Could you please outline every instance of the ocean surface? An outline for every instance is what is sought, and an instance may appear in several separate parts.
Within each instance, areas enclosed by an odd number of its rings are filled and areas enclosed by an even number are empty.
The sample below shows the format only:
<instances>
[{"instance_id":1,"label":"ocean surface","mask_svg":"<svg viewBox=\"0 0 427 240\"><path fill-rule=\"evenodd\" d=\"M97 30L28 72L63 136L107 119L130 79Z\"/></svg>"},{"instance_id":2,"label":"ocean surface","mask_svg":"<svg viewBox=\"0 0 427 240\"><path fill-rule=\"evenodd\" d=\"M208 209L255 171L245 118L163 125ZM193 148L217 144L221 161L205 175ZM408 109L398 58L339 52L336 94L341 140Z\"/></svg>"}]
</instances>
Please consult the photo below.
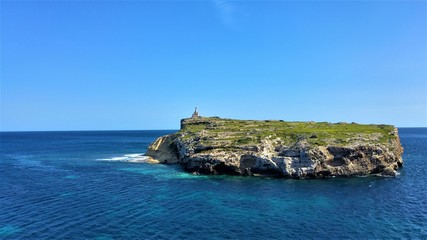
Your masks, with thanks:
<instances>
[{"instance_id":1,"label":"ocean surface","mask_svg":"<svg viewBox=\"0 0 427 240\"><path fill-rule=\"evenodd\" d=\"M249 177L214 176L195 176L184 172L177 166L154 165L139 162L149 143L160 136L175 131L100 131L68 132L0 132L1 149L0 154L0 239L286 239L391 238L427 238L427 128L403 128L399 130L404 152L404 166L396 178L365 177L351 178L335 178L323 180L297 180Z\"/></svg>"}]
</instances>

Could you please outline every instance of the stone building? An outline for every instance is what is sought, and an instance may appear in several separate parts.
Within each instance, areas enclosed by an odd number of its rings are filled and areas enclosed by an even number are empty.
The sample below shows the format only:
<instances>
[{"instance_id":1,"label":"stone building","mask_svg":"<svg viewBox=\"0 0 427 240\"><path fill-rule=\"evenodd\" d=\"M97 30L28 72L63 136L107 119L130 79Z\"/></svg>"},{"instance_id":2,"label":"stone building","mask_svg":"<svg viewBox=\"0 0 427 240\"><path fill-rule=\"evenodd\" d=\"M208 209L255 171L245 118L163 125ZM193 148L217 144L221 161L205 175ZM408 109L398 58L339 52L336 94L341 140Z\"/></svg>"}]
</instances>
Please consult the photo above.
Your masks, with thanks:
<instances>
[{"instance_id":1,"label":"stone building","mask_svg":"<svg viewBox=\"0 0 427 240\"><path fill-rule=\"evenodd\" d=\"M196 118L200 117L196 106L195 109L195 110L193 114L192 113L192 118Z\"/></svg>"}]
</instances>

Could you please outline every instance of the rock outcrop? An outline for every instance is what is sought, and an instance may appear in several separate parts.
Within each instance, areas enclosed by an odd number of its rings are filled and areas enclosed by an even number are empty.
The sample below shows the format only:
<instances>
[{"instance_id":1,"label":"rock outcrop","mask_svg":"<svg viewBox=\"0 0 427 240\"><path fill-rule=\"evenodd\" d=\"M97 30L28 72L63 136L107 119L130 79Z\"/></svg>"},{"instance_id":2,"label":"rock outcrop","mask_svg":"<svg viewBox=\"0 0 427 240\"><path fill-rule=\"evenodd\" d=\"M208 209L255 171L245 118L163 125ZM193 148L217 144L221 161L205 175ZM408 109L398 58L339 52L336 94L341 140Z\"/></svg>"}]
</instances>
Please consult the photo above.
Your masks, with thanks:
<instances>
[{"instance_id":1,"label":"rock outcrop","mask_svg":"<svg viewBox=\"0 0 427 240\"><path fill-rule=\"evenodd\" d=\"M185 170L197 174L219 174L286 177L291 178L321 178L337 176L360 176L374 174L385 176L397 176L396 170L404 164L401 156L403 151L399 139L397 129L389 125L368 125L340 123L333 124L329 123L299 122L237 120L214 118L199 118L184 119L181 122L181 130L176 133L160 137L150 145L146 154L161 163L170 164L178 163L182 165Z\"/></svg>"}]
</instances>

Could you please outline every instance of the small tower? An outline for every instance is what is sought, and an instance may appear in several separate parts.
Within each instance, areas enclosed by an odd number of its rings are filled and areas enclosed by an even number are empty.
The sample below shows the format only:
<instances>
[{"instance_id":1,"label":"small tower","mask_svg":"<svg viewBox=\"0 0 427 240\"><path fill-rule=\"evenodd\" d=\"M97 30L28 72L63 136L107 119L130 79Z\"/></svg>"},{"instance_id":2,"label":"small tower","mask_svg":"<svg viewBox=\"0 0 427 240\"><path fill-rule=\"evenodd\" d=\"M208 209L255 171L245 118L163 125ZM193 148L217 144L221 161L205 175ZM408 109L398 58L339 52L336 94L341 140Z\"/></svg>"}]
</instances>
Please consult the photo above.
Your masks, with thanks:
<instances>
[{"instance_id":1,"label":"small tower","mask_svg":"<svg viewBox=\"0 0 427 240\"><path fill-rule=\"evenodd\" d=\"M195 110L193 114L192 113L192 118L198 118L199 117L199 113L198 112L197 107L195 107Z\"/></svg>"}]
</instances>

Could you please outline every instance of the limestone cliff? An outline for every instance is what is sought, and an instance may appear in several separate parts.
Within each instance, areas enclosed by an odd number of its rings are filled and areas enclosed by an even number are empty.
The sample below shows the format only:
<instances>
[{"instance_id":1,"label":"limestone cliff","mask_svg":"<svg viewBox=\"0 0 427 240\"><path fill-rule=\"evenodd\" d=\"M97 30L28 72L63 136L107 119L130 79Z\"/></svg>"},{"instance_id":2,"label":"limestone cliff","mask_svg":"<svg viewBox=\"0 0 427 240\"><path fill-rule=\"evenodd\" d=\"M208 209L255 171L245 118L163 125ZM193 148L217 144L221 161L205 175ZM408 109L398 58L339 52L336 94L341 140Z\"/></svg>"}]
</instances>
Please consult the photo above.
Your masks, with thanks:
<instances>
[{"instance_id":1,"label":"limestone cliff","mask_svg":"<svg viewBox=\"0 0 427 240\"><path fill-rule=\"evenodd\" d=\"M393 176L397 174L396 170L404 164L401 157L403 151L399 139L397 129L389 125L366 125L351 123L331 123L268 121L238 120L214 118L200 118L181 119L181 130L174 134L163 136L150 145L146 154L161 163L180 163L185 170L198 174L264 175L293 178L321 178L335 176L359 176L371 174L376 174L386 176Z\"/></svg>"}]
</instances>

